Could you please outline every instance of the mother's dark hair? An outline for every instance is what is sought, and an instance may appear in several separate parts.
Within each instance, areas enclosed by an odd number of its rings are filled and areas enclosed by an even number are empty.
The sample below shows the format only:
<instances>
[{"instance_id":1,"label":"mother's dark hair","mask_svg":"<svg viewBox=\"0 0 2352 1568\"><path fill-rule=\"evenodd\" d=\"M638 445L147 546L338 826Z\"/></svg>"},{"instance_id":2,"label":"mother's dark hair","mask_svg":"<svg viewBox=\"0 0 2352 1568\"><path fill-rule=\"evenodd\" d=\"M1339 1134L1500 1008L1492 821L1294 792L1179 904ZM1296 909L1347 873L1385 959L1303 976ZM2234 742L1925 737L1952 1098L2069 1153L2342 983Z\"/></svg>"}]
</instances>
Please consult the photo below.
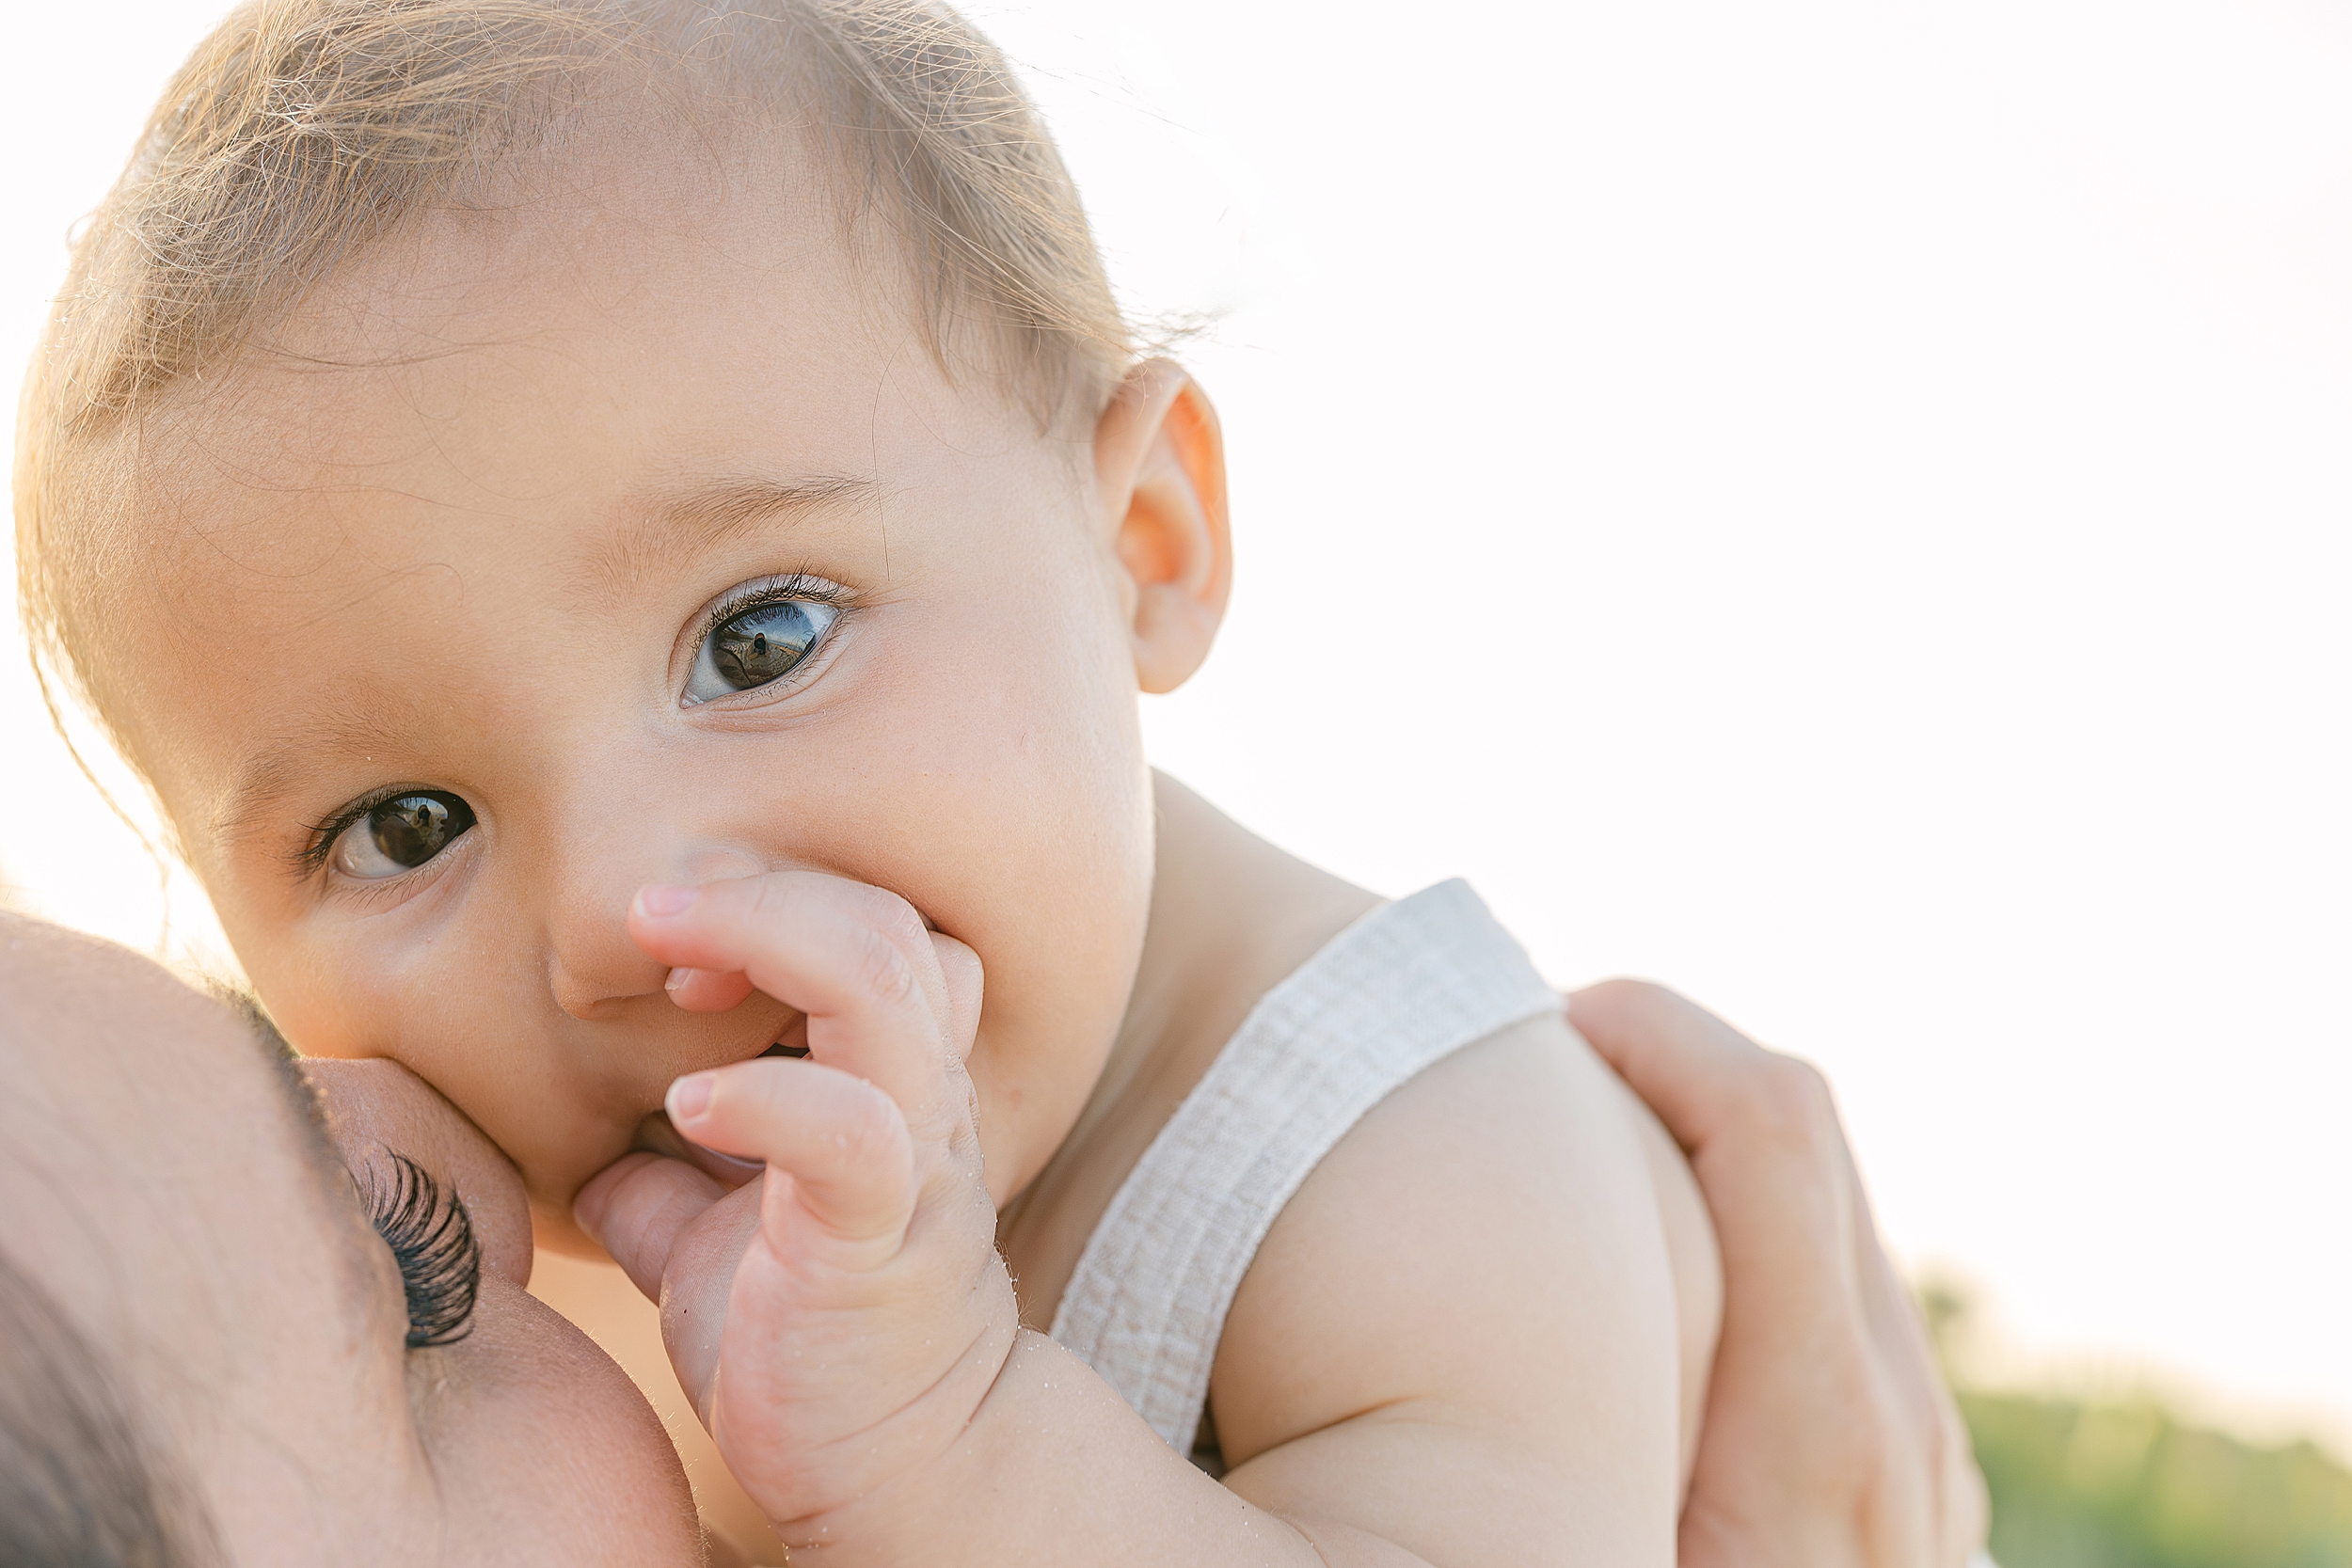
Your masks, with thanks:
<instances>
[{"instance_id":1,"label":"mother's dark hair","mask_svg":"<svg viewBox=\"0 0 2352 1568\"><path fill-rule=\"evenodd\" d=\"M210 1523L192 1493L122 1400L103 1356L51 1296L0 1251L0 1568L208 1568L221 1560Z\"/></svg>"}]
</instances>

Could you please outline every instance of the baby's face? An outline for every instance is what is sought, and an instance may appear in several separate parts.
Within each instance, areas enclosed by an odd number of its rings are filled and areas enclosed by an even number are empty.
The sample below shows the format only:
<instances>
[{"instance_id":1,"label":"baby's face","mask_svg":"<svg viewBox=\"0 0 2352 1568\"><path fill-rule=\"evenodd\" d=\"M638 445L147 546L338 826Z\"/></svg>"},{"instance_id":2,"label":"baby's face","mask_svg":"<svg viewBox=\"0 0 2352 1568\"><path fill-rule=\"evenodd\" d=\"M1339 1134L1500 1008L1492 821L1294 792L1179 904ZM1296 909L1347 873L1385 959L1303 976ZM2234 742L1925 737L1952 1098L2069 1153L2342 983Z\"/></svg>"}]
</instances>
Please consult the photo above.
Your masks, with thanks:
<instances>
[{"instance_id":1,"label":"baby's face","mask_svg":"<svg viewBox=\"0 0 2352 1568\"><path fill-rule=\"evenodd\" d=\"M580 1184L630 1147L672 1147L658 1109L673 1077L791 1042L798 1017L762 994L719 1016L681 1012L623 924L637 888L801 866L886 887L980 955L988 987L972 1071L981 1092L990 1182L1001 1197L1034 1175L1081 1108L1123 1012L1148 906L1152 834L1123 583L1085 443L1040 437L1033 418L980 388L951 387L806 199L720 197L683 161L496 218L453 219L348 276L276 337L280 352L150 427L137 532L144 563L111 591L96 660L256 989L306 1053L397 1058L437 1085L518 1162L545 1240L577 1240L567 1211Z\"/></svg>"}]
</instances>

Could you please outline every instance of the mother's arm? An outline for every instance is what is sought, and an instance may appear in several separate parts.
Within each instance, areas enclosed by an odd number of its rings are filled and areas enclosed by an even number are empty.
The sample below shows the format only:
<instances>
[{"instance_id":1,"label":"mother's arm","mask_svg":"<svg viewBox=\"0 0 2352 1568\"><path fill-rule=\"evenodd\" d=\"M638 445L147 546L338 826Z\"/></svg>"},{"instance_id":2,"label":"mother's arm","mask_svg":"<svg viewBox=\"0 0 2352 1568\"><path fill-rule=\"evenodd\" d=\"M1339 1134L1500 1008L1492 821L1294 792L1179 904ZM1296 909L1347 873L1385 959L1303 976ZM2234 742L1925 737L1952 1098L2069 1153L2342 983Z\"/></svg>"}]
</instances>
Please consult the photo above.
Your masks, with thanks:
<instances>
[{"instance_id":1,"label":"mother's arm","mask_svg":"<svg viewBox=\"0 0 2352 1568\"><path fill-rule=\"evenodd\" d=\"M1569 1021L1652 1107L1688 1152L1718 1230L1725 1279L1723 1329L1679 1546L1680 1568L1958 1568L1981 1548L1988 1520L1985 1494L1964 1428L1935 1368L1920 1318L1884 1255L1827 1083L1812 1066L1764 1050L1680 995L1645 982L1612 979L1568 997Z\"/></svg>"}]
</instances>

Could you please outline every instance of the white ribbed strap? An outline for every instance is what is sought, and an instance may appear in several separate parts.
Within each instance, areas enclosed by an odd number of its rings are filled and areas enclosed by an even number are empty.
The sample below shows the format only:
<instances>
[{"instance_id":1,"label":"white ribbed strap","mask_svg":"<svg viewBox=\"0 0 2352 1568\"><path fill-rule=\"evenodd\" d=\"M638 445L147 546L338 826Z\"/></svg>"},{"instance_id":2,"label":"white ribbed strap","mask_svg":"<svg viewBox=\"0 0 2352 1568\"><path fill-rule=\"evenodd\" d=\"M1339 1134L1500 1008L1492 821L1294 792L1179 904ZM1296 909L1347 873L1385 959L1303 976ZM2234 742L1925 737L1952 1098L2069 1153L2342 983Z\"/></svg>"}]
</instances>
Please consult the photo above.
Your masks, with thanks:
<instances>
[{"instance_id":1,"label":"white ribbed strap","mask_svg":"<svg viewBox=\"0 0 2352 1568\"><path fill-rule=\"evenodd\" d=\"M1456 879L1367 913L1262 999L1132 1170L1088 1243L1055 1318L1051 1337L1084 1358L1171 1445L1188 1453L1200 1424L1221 1328L1242 1278L1278 1214L1322 1158L1372 1107L1431 1063L1523 1019L1560 1008L1561 1001L1467 883Z\"/></svg>"}]
</instances>

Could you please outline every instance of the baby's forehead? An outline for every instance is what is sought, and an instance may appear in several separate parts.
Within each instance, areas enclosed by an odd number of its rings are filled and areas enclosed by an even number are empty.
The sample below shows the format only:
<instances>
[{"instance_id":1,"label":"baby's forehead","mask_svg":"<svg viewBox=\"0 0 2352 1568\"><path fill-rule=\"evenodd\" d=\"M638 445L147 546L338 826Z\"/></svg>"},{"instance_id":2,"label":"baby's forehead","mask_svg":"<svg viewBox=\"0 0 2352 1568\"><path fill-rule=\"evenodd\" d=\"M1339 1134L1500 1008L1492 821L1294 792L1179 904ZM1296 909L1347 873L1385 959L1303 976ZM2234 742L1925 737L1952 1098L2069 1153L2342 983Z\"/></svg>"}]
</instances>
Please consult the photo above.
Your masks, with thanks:
<instances>
[{"instance_id":1,"label":"baby's forehead","mask_svg":"<svg viewBox=\"0 0 2352 1568\"><path fill-rule=\"evenodd\" d=\"M985 376L953 381L922 344L900 282L826 214L822 176L807 160L760 180L742 179L708 143L683 138L633 141L617 134L581 150L564 182L536 195L518 185L497 209L434 213L352 263L269 327L228 372L181 388L142 443L156 499L178 499L210 531L263 511L309 509L306 494L427 487L454 505L527 495L603 480L608 489L650 490L742 450L749 431L787 426L796 445L816 451L874 436L893 406L919 407L924 426L1020 430L1030 422Z\"/></svg>"},{"instance_id":2,"label":"baby's forehead","mask_svg":"<svg viewBox=\"0 0 2352 1568\"><path fill-rule=\"evenodd\" d=\"M333 377L423 381L446 364L459 383L506 366L591 357L602 339L632 340L642 368L709 344L712 325L736 337L821 337L835 352L898 357L919 334L899 269L876 263L872 237L835 220L827 174L814 157L728 147L653 122L641 128L618 118L597 135L568 147L564 159L513 160L496 186L473 200L422 212L262 327L228 376L259 386L275 377L333 396Z\"/></svg>"}]
</instances>

